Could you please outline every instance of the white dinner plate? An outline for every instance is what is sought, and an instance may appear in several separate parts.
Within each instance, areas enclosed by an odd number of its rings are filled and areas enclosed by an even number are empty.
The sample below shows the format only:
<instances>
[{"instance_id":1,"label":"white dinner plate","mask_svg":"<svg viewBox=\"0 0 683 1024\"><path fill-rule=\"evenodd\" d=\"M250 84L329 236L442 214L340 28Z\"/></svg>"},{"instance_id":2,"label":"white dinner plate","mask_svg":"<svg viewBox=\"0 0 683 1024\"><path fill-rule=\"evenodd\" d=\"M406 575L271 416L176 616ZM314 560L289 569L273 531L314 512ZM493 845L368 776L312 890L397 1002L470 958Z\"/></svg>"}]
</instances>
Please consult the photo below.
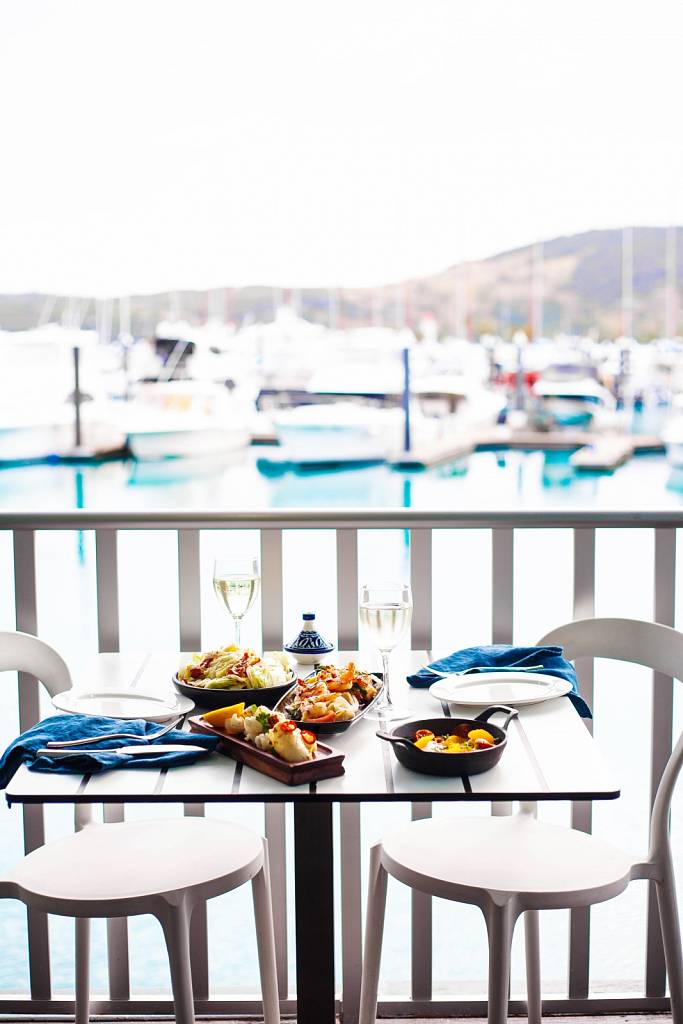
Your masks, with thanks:
<instances>
[{"instance_id":1,"label":"white dinner plate","mask_svg":"<svg viewBox=\"0 0 683 1024\"><path fill-rule=\"evenodd\" d=\"M116 691L97 691L91 692L72 689L59 693L51 700L56 709L66 712L115 718L124 720L145 719L151 722L162 723L189 712L195 707L194 702L180 694L171 694L163 698L130 690Z\"/></svg>"},{"instance_id":2,"label":"white dinner plate","mask_svg":"<svg viewBox=\"0 0 683 1024\"><path fill-rule=\"evenodd\" d=\"M543 702L566 694L572 690L571 683L557 677L540 673L507 671L499 672L472 673L467 675L448 675L432 684L429 689L430 694L437 699L460 705L486 707L496 704L503 704L518 707Z\"/></svg>"}]
</instances>

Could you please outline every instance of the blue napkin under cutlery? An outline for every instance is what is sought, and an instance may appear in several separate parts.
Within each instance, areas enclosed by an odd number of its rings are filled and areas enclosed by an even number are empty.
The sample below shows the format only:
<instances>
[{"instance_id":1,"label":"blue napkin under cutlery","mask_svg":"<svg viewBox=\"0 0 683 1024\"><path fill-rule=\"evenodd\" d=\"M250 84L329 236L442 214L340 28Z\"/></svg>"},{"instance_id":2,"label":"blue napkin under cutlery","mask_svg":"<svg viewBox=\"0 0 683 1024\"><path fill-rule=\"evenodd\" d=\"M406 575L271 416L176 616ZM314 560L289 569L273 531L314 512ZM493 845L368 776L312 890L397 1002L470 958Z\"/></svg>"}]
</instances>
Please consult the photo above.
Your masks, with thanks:
<instances>
[{"instance_id":1,"label":"blue napkin under cutlery","mask_svg":"<svg viewBox=\"0 0 683 1024\"><path fill-rule=\"evenodd\" d=\"M0 759L0 789L5 788L20 765L25 762L32 770L57 773L92 774L116 768L168 768L173 766L190 764L202 755L195 750L166 752L155 754L151 748L149 756L120 754L115 750L123 745L138 746L138 739L115 739L115 735L125 732L139 737L139 745L154 748L154 740L148 741L145 737L159 733L159 724L140 719L130 721L79 714L61 714L47 718L22 734L11 743ZM159 744L181 744L213 750L217 743L217 738L174 729L160 738ZM36 754L51 741L73 741L87 736L98 737L95 742L69 756L60 755L58 750L51 756ZM112 735L111 739L102 738Z\"/></svg>"},{"instance_id":2,"label":"blue napkin under cutlery","mask_svg":"<svg viewBox=\"0 0 683 1024\"><path fill-rule=\"evenodd\" d=\"M555 676L570 683L573 689L567 695L581 717L591 718L592 714L588 705L579 692L578 681L574 667L563 655L563 648L559 646L516 647L509 645L490 645L465 648L430 664L407 678L410 685L425 688L449 673L468 674L507 671L535 671L546 675Z\"/></svg>"}]
</instances>

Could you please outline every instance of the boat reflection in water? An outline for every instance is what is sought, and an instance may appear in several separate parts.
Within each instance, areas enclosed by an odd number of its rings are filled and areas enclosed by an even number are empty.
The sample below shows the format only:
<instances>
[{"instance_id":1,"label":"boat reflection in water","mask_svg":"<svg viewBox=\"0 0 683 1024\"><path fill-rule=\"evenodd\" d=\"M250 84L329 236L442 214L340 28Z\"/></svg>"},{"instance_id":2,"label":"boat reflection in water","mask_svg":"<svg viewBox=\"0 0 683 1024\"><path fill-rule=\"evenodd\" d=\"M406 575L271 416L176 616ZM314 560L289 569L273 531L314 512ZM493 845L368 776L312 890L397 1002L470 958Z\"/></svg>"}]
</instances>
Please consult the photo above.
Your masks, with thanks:
<instances>
[{"instance_id":1,"label":"boat reflection in water","mask_svg":"<svg viewBox=\"0 0 683 1024\"><path fill-rule=\"evenodd\" d=\"M575 483L576 473L570 462L572 452L568 450L548 450L543 453L542 484L544 488L562 487L561 488L571 487Z\"/></svg>"},{"instance_id":2,"label":"boat reflection in water","mask_svg":"<svg viewBox=\"0 0 683 1024\"><path fill-rule=\"evenodd\" d=\"M141 487L184 483L189 481L214 477L220 479L239 459L239 455L219 454L198 455L193 457L149 459L142 460L130 459L128 485Z\"/></svg>"}]
</instances>

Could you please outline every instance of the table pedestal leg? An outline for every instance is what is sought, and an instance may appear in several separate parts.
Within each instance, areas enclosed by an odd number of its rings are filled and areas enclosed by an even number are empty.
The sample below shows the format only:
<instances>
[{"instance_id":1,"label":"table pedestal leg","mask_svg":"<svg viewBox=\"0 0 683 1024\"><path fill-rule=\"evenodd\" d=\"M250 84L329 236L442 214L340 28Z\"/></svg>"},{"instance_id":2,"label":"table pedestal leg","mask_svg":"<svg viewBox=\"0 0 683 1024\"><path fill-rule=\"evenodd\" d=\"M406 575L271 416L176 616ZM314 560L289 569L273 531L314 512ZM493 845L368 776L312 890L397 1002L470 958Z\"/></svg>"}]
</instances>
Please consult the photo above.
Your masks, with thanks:
<instances>
[{"instance_id":1,"label":"table pedestal leg","mask_svg":"<svg viewBox=\"0 0 683 1024\"><path fill-rule=\"evenodd\" d=\"M332 802L294 803L295 857L296 967L297 975L297 1024L334 1024L335 1014L333 845Z\"/></svg>"}]
</instances>

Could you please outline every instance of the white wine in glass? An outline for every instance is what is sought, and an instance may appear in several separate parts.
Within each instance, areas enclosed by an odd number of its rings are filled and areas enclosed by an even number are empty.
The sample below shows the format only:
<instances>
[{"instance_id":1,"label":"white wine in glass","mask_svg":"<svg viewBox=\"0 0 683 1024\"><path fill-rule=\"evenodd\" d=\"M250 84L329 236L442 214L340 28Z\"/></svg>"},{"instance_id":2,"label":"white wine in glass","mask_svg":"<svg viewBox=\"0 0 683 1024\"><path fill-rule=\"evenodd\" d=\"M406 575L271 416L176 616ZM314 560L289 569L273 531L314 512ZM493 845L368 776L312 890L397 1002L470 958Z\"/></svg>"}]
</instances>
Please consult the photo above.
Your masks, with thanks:
<instances>
[{"instance_id":1,"label":"white wine in glass","mask_svg":"<svg viewBox=\"0 0 683 1024\"><path fill-rule=\"evenodd\" d=\"M391 699L389 669L389 654L398 645L410 626L412 615L412 596L409 584L388 582L389 583L365 584L361 587L359 609L361 625L365 628L381 655L383 668L384 682L382 693L366 716L373 719L394 720L409 717L409 713L393 704Z\"/></svg>"},{"instance_id":2,"label":"white wine in glass","mask_svg":"<svg viewBox=\"0 0 683 1024\"><path fill-rule=\"evenodd\" d=\"M213 582L216 594L220 602L225 606L232 618L235 626L235 644L241 647L241 622L253 605L258 595L260 587L259 559L253 557L216 558L214 565Z\"/></svg>"}]
</instances>

